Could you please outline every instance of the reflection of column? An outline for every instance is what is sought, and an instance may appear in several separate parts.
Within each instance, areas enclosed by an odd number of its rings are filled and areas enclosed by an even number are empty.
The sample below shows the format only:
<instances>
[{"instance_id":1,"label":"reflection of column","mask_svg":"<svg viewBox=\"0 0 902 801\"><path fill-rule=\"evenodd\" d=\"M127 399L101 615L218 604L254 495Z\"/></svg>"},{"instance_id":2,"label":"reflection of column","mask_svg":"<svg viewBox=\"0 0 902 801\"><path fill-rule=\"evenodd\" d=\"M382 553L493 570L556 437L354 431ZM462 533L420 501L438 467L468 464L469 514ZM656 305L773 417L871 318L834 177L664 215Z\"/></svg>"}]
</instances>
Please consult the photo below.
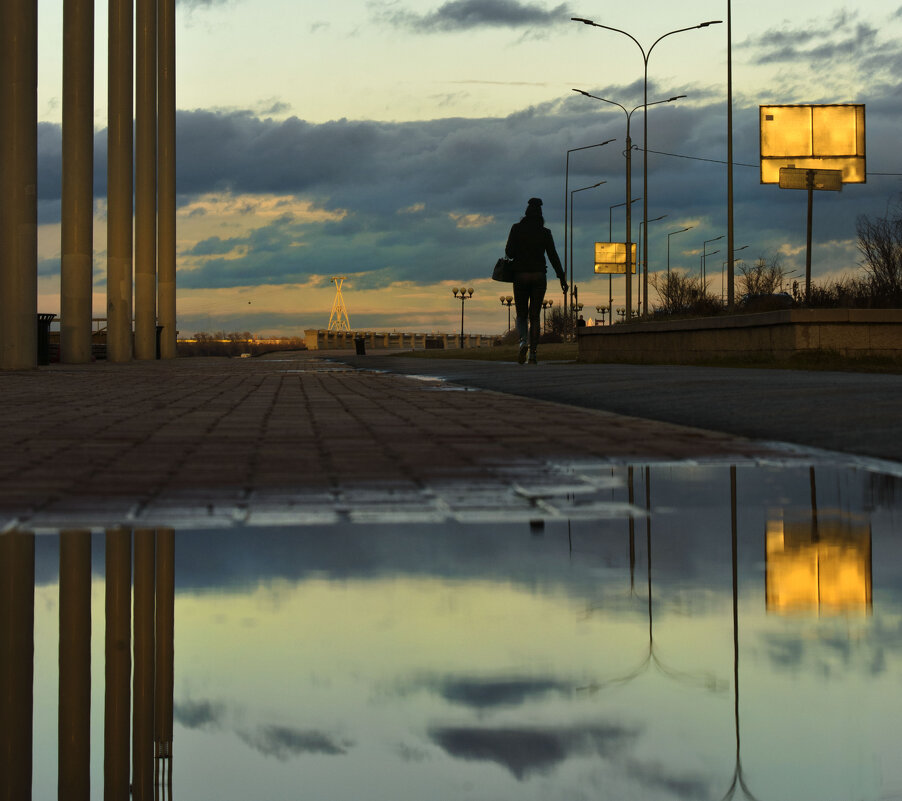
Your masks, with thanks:
<instances>
[{"instance_id":1,"label":"reflection of column","mask_svg":"<svg viewBox=\"0 0 902 801\"><path fill-rule=\"evenodd\" d=\"M90 794L91 611L91 533L87 530L73 530L60 533L59 633L59 726L58 777L59 797L74 801L88 801Z\"/></svg>"},{"instance_id":2,"label":"reflection of column","mask_svg":"<svg viewBox=\"0 0 902 801\"><path fill-rule=\"evenodd\" d=\"M176 106L175 89L175 0L159 0L159 97L158 110L159 182L158 203L159 207L158 226L158 307L159 323L162 327L160 345L160 356L165 359L176 357L176 220L175 115Z\"/></svg>"},{"instance_id":3,"label":"reflection of column","mask_svg":"<svg viewBox=\"0 0 902 801\"><path fill-rule=\"evenodd\" d=\"M156 275L157 143L156 139L157 107L157 0L136 0L136 102L135 137L135 357L144 360L154 359L156 354Z\"/></svg>"},{"instance_id":4,"label":"reflection of column","mask_svg":"<svg viewBox=\"0 0 902 801\"><path fill-rule=\"evenodd\" d=\"M34 607L35 550L33 533L14 532L0 533L0 758L5 768L0 775L0 800L5 801L19 801L32 798L33 730ZM7 15L0 13L0 20Z\"/></svg>"},{"instance_id":5,"label":"reflection of column","mask_svg":"<svg viewBox=\"0 0 902 801\"><path fill-rule=\"evenodd\" d=\"M133 797L135 801L151 801L153 794L153 753L154 675L154 630L155 538L153 529L139 529L134 532L134 648L133 695L133 783Z\"/></svg>"},{"instance_id":6,"label":"reflection of column","mask_svg":"<svg viewBox=\"0 0 902 801\"><path fill-rule=\"evenodd\" d=\"M37 367L37 196L37 0L4 0L0 5L0 243L4 244L0 271L0 369L25 369Z\"/></svg>"},{"instance_id":7,"label":"reflection of column","mask_svg":"<svg viewBox=\"0 0 902 801\"><path fill-rule=\"evenodd\" d=\"M109 0L108 89L107 192L108 203L107 242L107 359L116 362L130 361L132 355L132 324L133 168L133 0Z\"/></svg>"},{"instance_id":8,"label":"reflection of column","mask_svg":"<svg viewBox=\"0 0 902 801\"><path fill-rule=\"evenodd\" d=\"M129 745L131 656L131 531L127 529L111 529L106 532L106 626L105 649L104 801L122 801L128 798L130 753Z\"/></svg>"},{"instance_id":9,"label":"reflection of column","mask_svg":"<svg viewBox=\"0 0 902 801\"><path fill-rule=\"evenodd\" d=\"M157 573L156 578L156 628L154 753L156 758L155 770L162 768L165 776L157 776L156 784L171 787L172 746L173 726L174 640L174 549L175 537L173 529L159 529L157 533L156 550Z\"/></svg>"},{"instance_id":10,"label":"reflection of column","mask_svg":"<svg viewBox=\"0 0 902 801\"><path fill-rule=\"evenodd\" d=\"M91 359L92 278L93 264L93 113L94 13L93 0L63 0L63 89L62 162L60 359L66 363L89 363Z\"/></svg>"}]
</instances>

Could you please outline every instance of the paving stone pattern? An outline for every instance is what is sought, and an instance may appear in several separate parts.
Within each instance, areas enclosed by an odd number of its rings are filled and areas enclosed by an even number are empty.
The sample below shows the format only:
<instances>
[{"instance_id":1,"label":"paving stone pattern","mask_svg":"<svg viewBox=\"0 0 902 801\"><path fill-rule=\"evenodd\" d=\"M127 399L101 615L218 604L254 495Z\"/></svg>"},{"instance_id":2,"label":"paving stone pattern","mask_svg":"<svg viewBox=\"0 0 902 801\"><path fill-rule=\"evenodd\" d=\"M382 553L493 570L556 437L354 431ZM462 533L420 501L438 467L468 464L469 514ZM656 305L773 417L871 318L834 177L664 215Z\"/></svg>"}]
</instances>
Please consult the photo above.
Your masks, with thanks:
<instances>
[{"instance_id":1,"label":"paving stone pattern","mask_svg":"<svg viewBox=\"0 0 902 801\"><path fill-rule=\"evenodd\" d=\"M269 359L191 359L123 364L59 365L0 375L5 421L0 438L0 525L54 528L123 524L328 523L341 517L355 520L463 518L470 512L528 517L590 511L580 493L603 487L608 464L647 460L756 460L781 456L770 446L739 437L560 404L338 364L309 354Z\"/></svg>"}]
</instances>

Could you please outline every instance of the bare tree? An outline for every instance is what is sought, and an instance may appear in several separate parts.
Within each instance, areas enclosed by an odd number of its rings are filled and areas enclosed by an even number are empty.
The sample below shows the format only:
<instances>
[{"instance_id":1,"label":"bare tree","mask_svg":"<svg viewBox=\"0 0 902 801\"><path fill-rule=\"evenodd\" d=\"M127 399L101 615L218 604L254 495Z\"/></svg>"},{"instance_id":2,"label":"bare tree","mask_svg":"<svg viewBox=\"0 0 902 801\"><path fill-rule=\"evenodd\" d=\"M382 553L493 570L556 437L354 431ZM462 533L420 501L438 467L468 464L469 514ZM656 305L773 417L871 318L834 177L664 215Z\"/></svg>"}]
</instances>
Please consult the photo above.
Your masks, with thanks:
<instances>
[{"instance_id":1,"label":"bare tree","mask_svg":"<svg viewBox=\"0 0 902 801\"><path fill-rule=\"evenodd\" d=\"M886 217L873 219L861 214L857 220L858 249L862 256L862 266L866 273L871 290L872 300L877 303L895 306L902 304L902 203L898 202Z\"/></svg>"},{"instance_id":2,"label":"bare tree","mask_svg":"<svg viewBox=\"0 0 902 801\"><path fill-rule=\"evenodd\" d=\"M650 280L659 297L659 303L655 308L668 314L692 312L700 304L707 305L707 301L712 300L707 293L707 283L703 286L700 277L686 274L675 270L668 273L657 273L651 276Z\"/></svg>"},{"instance_id":3,"label":"bare tree","mask_svg":"<svg viewBox=\"0 0 902 801\"><path fill-rule=\"evenodd\" d=\"M738 265L739 274L738 283L740 293L749 296L773 294L781 290L787 274L779 254L775 254L769 257L761 256L751 265L741 261Z\"/></svg>"}]
</instances>

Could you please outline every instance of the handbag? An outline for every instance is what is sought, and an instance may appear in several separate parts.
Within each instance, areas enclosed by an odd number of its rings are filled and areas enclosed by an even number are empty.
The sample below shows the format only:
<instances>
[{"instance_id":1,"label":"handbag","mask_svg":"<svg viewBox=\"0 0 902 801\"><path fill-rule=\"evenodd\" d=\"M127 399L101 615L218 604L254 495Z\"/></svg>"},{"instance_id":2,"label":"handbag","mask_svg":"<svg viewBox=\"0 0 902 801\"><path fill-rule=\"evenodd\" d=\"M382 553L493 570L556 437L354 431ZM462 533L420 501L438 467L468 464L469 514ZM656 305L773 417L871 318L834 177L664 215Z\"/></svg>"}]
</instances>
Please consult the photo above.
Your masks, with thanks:
<instances>
[{"instance_id":1,"label":"handbag","mask_svg":"<svg viewBox=\"0 0 902 801\"><path fill-rule=\"evenodd\" d=\"M498 259L493 270L492 279L496 281L505 282L513 282L515 273L513 260L505 257Z\"/></svg>"}]
</instances>

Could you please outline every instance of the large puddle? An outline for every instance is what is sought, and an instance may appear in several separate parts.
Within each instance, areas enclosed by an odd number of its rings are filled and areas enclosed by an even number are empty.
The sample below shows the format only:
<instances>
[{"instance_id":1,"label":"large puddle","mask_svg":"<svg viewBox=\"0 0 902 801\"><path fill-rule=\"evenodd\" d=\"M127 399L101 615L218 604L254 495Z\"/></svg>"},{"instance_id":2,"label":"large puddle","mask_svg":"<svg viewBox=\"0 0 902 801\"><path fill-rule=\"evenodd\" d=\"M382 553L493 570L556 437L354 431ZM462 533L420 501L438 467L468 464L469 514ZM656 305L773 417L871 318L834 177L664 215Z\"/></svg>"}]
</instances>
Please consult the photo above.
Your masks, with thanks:
<instances>
[{"instance_id":1,"label":"large puddle","mask_svg":"<svg viewBox=\"0 0 902 801\"><path fill-rule=\"evenodd\" d=\"M180 801L481 799L700 799L875 800L902 799L902 669L902 481L865 470L799 466L643 466L609 468L594 498L598 517L488 523L458 521L180 529L175 534L174 669L171 797ZM58 745L59 535L36 536L33 798L56 798ZM91 771L92 799L104 798L104 534L93 534Z\"/></svg>"}]
</instances>

